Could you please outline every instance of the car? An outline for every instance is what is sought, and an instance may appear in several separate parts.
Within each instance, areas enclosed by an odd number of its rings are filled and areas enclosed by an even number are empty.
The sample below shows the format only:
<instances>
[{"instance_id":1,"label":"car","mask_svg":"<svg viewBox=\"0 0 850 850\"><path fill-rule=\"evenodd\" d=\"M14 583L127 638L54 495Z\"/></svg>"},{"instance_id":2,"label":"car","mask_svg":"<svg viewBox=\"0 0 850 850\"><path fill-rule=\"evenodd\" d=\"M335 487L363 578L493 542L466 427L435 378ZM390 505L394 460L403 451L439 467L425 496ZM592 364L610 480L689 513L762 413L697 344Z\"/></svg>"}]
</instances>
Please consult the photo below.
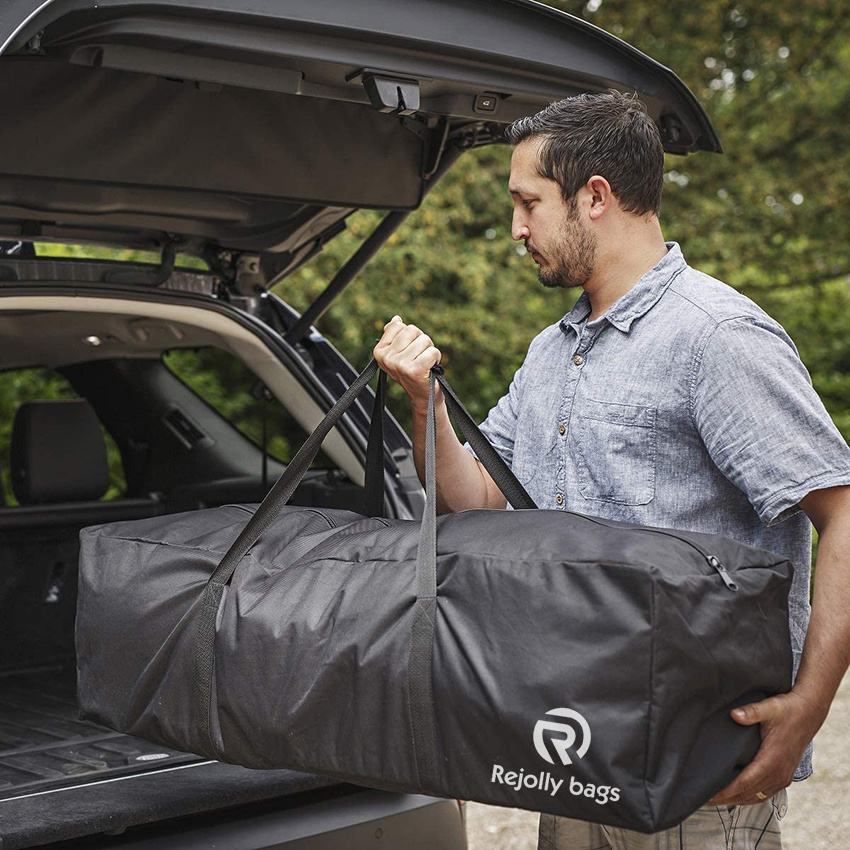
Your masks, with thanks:
<instances>
[{"instance_id":1,"label":"car","mask_svg":"<svg viewBox=\"0 0 850 850\"><path fill-rule=\"evenodd\" d=\"M358 373L314 325L464 150L500 142L505 125L565 95L611 88L639 92L671 153L721 149L703 108L674 73L590 24L528 0L372 0L146 0L6 0L0 9L0 75L4 117L0 130L0 240L15 248L0 255L0 386L9 414L1 425L6 502L0 509L0 837L3 847L264 848L465 848L463 807L458 801L375 790L288 770L250 770L170 750L79 719L75 699L74 621L79 530L100 523L261 500L287 460ZM342 419L291 500L293 504L362 510L368 423L374 395L370 391ZM370 208L386 211L383 220L302 314L272 291L343 231L353 211ZM408 436L389 413L384 431L385 515L419 521L425 503ZM93 246L153 252L149 263L103 259ZM87 245L88 256L61 258L30 249L35 244Z\"/></svg>"}]
</instances>

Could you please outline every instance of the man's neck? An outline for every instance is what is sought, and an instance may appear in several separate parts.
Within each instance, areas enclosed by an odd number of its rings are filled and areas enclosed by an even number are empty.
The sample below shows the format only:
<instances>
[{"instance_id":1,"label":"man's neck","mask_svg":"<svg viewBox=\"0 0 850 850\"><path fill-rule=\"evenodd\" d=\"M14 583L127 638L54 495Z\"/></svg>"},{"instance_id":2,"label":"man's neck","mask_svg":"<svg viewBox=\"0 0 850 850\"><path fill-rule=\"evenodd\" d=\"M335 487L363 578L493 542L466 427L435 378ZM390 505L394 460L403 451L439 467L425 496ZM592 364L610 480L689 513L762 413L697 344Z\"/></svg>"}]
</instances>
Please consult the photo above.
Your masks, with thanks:
<instances>
[{"instance_id":1,"label":"man's neck","mask_svg":"<svg viewBox=\"0 0 850 850\"><path fill-rule=\"evenodd\" d=\"M591 306L591 312L588 317L589 322L605 314L610 307L634 286L643 275L657 265L666 254L668 250L659 229L656 237L648 239L628 240L622 243L625 247L598 256L596 263L597 272L582 286L588 295Z\"/></svg>"}]
</instances>

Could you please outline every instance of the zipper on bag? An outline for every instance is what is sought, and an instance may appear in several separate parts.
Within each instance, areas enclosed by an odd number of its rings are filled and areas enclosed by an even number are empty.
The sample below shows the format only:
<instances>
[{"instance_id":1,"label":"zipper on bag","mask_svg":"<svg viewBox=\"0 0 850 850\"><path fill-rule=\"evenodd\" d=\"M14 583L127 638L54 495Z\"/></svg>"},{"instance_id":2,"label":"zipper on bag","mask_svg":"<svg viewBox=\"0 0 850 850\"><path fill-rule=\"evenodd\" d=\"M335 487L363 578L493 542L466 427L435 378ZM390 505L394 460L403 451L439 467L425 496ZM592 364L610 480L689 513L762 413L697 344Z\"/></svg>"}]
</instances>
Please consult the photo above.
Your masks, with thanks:
<instances>
[{"instance_id":1,"label":"zipper on bag","mask_svg":"<svg viewBox=\"0 0 850 850\"><path fill-rule=\"evenodd\" d=\"M631 531L662 534L685 543L690 546L702 556L713 570L719 574L725 586L733 592L737 592L739 588L730 575L726 568L715 555L708 553L695 543L689 539L668 531L648 527L646 528L628 528L624 530ZM592 517L570 511L563 512L577 516L608 528L613 527L606 523Z\"/></svg>"},{"instance_id":2,"label":"zipper on bag","mask_svg":"<svg viewBox=\"0 0 850 850\"><path fill-rule=\"evenodd\" d=\"M730 589L734 591L738 591L738 587L731 577L723 564L713 555L708 555L707 559L709 563L720 575L725 585Z\"/></svg>"}]
</instances>

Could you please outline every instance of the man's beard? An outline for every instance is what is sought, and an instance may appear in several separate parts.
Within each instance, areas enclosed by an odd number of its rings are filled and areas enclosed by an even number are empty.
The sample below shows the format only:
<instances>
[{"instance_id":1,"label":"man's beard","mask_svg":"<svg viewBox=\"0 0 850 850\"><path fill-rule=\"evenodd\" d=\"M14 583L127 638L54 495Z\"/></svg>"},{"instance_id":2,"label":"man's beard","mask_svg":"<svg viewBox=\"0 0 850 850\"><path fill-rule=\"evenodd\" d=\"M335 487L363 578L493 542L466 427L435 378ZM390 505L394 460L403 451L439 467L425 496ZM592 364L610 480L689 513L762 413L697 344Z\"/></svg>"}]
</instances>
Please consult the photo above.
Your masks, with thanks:
<instances>
[{"instance_id":1,"label":"man's beard","mask_svg":"<svg viewBox=\"0 0 850 850\"><path fill-rule=\"evenodd\" d=\"M576 203L574 198L557 242L547 253L547 267L539 266L538 271L540 283L547 288L583 286L592 275L597 246L595 238L580 222Z\"/></svg>"}]
</instances>

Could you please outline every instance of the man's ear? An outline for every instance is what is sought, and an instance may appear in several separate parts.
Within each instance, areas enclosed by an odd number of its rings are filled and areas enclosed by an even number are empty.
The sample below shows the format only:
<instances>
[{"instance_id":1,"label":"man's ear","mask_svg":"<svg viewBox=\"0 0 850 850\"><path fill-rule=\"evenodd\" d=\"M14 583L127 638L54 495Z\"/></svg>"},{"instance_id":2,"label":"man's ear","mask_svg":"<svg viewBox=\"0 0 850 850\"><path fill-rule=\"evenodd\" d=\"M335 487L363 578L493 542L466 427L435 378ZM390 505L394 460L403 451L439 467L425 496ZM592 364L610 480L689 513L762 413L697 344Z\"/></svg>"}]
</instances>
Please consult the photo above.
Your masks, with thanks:
<instances>
[{"instance_id":1,"label":"man's ear","mask_svg":"<svg viewBox=\"0 0 850 850\"><path fill-rule=\"evenodd\" d=\"M606 179L599 175L592 175L584 186L590 197L589 214L591 220L599 220L605 213L615 202L610 185Z\"/></svg>"}]
</instances>

